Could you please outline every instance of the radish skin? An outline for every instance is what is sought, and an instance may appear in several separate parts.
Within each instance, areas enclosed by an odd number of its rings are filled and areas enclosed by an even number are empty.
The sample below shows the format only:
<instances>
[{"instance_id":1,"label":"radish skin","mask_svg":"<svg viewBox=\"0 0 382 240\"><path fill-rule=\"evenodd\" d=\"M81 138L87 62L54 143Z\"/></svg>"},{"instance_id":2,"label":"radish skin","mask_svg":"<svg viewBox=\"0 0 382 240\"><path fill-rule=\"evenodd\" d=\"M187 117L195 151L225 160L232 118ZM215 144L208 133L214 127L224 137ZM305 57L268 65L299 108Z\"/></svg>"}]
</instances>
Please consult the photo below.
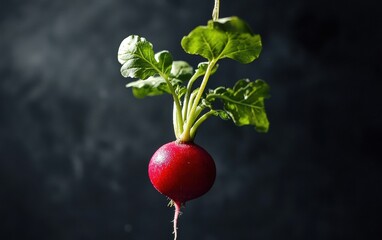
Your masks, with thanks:
<instances>
[{"instance_id":1,"label":"radish skin","mask_svg":"<svg viewBox=\"0 0 382 240\"><path fill-rule=\"evenodd\" d=\"M157 150L152 157L149 163L148 170L148 174L151 182L156 189L158 191L169 198L173 201L181 205L190 200L200 197L209 191L215 181L216 173L216 169L214 161L208 152L198 145L192 142L183 143L181 142L174 141L164 145Z\"/></svg>"}]
</instances>

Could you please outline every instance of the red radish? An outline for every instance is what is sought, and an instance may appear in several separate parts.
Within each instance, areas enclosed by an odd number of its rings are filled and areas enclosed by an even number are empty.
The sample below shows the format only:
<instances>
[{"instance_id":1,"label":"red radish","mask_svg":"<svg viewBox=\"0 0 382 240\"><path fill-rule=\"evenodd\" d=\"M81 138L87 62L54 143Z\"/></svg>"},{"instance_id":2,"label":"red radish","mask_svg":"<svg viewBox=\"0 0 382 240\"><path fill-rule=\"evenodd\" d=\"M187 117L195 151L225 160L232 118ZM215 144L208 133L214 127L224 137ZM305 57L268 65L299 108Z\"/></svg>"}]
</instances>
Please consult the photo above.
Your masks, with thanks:
<instances>
[{"instance_id":1,"label":"red radish","mask_svg":"<svg viewBox=\"0 0 382 240\"><path fill-rule=\"evenodd\" d=\"M175 240L177 235L176 231L177 221L180 212L179 209L185 202L201 196L210 190L215 180L216 174L216 169L214 161L207 151L192 142L182 143L177 141L173 141L162 146L155 152L150 161L148 168L148 173L152 184L158 191L171 199L175 205L174 228Z\"/></svg>"}]
</instances>

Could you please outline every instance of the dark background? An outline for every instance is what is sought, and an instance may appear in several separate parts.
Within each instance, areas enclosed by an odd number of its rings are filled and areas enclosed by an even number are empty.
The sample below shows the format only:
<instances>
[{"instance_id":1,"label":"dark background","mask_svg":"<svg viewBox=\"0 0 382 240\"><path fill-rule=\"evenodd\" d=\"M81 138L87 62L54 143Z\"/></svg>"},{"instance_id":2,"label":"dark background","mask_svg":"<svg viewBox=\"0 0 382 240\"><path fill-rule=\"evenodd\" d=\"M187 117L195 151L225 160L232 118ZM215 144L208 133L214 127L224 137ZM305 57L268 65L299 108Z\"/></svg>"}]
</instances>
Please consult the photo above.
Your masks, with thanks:
<instances>
[{"instance_id":1,"label":"dark background","mask_svg":"<svg viewBox=\"0 0 382 240\"><path fill-rule=\"evenodd\" d=\"M203 59L186 55L180 47L180 39L196 26L204 24L210 19L213 0L81 0L40 0L28 1L14 0L0 2L0 239L76 240L171 239L173 209L166 207L167 199L155 191L147 178L147 164L154 151L163 144L174 139L171 122L171 97L165 96L137 100L124 86L129 80L121 77L116 56L120 42L130 34L140 34L153 43L156 51L166 49L172 52L174 58L186 60L195 65ZM237 79L248 77L252 79L262 78L270 84L272 97L266 103L271 126L269 133L260 135L250 127L236 127L230 122L212 118L201 127L196 142L208 150L216 161L218 173L215 185L208 194L187 204L179 224L179 239L223 240L228 239L286 240L347 239L381 239L381 156L382 113L381 97L382 41L379 1L306 0L244 0L228 1L222 0L221 16L237 15L244 19L262 36L264 48L260 59L249 65L243 65L230 61L223 61L217 74L211 80L211 86L223 85L232 86Z\"/></svg>"}]
</instances>

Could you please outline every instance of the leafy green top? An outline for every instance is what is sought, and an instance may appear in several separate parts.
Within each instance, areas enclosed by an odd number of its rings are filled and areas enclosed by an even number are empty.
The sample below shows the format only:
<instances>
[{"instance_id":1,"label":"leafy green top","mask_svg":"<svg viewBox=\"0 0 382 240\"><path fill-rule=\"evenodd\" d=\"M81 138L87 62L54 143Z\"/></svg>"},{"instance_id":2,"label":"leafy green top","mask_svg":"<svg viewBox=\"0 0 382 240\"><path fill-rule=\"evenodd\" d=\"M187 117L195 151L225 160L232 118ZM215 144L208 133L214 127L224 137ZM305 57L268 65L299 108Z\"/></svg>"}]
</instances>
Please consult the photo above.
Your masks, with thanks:
<instances>
[{"instance_id":1,"label":"leafy green top","mask_svg":"<svg viewBox=\"0 0 382 240\"><path fill-rule=\"evenodd\" d=\"M216 61L225 58L229 58L244 63L249 63L258 58L262 48L260 36L258 35L254 35L248 25L237 17L231 17L229 18L224 18L217 21L209 21L207 26L198 26L187 36L182 39L181 44L183 48L187 53L200 55L210 61Z\"/></svg>"},{"instance_id":2,"label":"leafy green top","mask_svg":"<svg viewBox=\"0 0 382 240\"><path fill-rule=\"evenodd\" d=\"M258 132L268 132L269 122L265 111L264 100L269 97L269 86L262 80L250 81L246 79L239 80L233 88L219 87L205 91L207 83L210 77L218 68L217 62L222 59L227 58L246 64L250 63L259 57L262 47L260 35L254 34L246 22L237 17L226 18L210 20L206 26L198 26L182 39L181 44L186 53L199 55L205 58L206 62L201 62L195 70L187 63L183 61L173 61L171 54L167 51L154 52L153 45L144 38L132 35L123 40L118 51L118 61L122 64L121 73L124 77L135 78L139 80L128 83L126 87L132 88L134 96L140 98L168 93L172 95L174 102L174 112L173 121L175 134L177 139L184 142L193 141L199 125L211 116L218 116L225 120L230 119L238 126L253 125ZM202 80L199 87L194 88L193 84L202 76Z\"/></svg>"}]
</instances>

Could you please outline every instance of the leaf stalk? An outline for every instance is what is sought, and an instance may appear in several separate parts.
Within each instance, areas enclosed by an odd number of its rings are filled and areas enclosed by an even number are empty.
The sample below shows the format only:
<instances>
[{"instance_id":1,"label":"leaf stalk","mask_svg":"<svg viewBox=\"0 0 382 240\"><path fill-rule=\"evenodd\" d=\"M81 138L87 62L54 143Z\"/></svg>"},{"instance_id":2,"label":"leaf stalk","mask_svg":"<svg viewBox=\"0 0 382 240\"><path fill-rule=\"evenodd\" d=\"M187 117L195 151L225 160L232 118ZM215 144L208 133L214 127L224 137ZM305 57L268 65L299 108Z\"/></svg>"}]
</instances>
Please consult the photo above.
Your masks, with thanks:
<instances>
[{"instance_id":1,"label":"leaf stalk","mask_svg":"<svg viewBox=\"0 0 382 240\"><path fill-rule=\"evenodd\" d=\"M180 140L184 142L192 141L193 139L192 135L191 134L191 129L193 126L195 120L200 112L197 113L197 108L210 76L215 65L217 61L218 60L212 59L214 60L209 61L205 74L196 96L194 100L193 101L188 103L192 106L190 110L187 115L187 120L186 118L185 126L180 137Z\"/></svg>"},{"instance_id":2,"label":"leaf stalk","mask_svg":"<svg viewBox=\"0 0 382 240\"><path fill-rule=\"evenodd\" d=\"M201 124L211 116L215 115L216 110L210 110L210 111L202 115L194 124L190 131L190 136L193 140L194 137L195 139L196 131Z\"/></svg>"},{"instance_id":3,"label":"leaf stalk","mask_svg":"<svg viewBox=\"0 0 382 240\"><path fill-rule=\"evenodd\" d=\"M196 71L192 77L190 79L187 85L187 88L186 93L184 98L183 107L182 111L183 119L186 120L189 112L188 106L189 107L190 98L192 90L193 83L203 74L198 73L200 72L198 71Z\"/></svg>"},{"instance_id":4,"label":"leaf stalk","mask_svg":"<svg viewBox=\"0 0 382 240\"><path fill-rule=\"evenodd\" d=\"M166 82L173 97L175 110L176 112L174 115L173 121L176 138L177 138L181 137L179 136L183 131L183 123L182 110L180 102L179 97L176 93L174 89L167 76L162 74L161 75L161 76Z\"/></svg>"}]
</instances>

